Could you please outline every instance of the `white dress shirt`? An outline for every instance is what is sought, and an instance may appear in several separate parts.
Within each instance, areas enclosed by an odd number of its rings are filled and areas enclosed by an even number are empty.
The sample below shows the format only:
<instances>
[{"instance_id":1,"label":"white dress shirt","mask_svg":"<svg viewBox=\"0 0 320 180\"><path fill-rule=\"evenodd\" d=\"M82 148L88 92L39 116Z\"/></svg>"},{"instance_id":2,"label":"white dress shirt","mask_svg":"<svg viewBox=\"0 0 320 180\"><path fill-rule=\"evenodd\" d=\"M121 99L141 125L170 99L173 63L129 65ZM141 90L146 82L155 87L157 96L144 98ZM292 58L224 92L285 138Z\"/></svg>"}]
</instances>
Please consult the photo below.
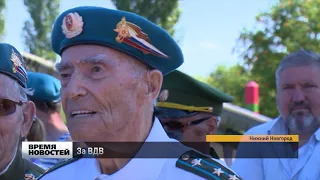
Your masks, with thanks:
<instances>
[{"instance_id":1,"label":"white dress shirt","mask_svg":"<svg viewBox=\"0 0 320 180\"><path fill-rule=\"evenodd\" d=\"M190 180L203 180L204 178L185 170L176 167L177 158L134 158L127 163L124 167L115 173L110 175L104 174L101 173L99 164L96 159L83 158L71 163L66 165L47 174L43 176L40 180L55 180L59 179L78 180L175 180L179 179ZM169 138L164 130L161 125L158 119L156 118L153 125L151 130L145 142L178 142L175 140ZM220 163L226 166L222 161L214 160Z\"/></svg>"}]
</instances>

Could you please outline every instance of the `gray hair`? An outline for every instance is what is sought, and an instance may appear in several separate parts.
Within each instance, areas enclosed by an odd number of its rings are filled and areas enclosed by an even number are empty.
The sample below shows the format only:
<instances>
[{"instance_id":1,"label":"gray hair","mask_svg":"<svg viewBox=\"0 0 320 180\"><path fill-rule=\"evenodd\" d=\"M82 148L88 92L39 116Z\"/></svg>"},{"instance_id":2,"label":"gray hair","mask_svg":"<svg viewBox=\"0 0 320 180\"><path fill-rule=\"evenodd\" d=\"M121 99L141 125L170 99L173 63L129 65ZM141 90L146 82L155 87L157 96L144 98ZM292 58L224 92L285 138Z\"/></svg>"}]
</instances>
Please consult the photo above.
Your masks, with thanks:
<instances>
[{"instance_id":1,"label":"gray hair","mask_svg":"<svg viewBox=\"0 0 320 180\"><path fill-rule=\"evenodd\" d=\"M275 74L276 78L276 85L278 89L278 82L279 76L282 71L291 67L308 66L316 67L320 68L320 55L317 53L310 51L305 50L303 49L299 49L301 50L291 53L287 56L281 60Z\"/></svg>"},{"instance_id":2,"label":"gray hair","mask_svg":"<svg viewBox=\"0 0 320 180\"><path fill-rule=\"evenodd\" d=\"M19 99L24 102L27 101L28 101L28 96L32 96L34 92L31 88L26 88L22 87L19 83L15 81L14 86L19 89L19 95L20 93Z\"/></svg>"}]
</instances>

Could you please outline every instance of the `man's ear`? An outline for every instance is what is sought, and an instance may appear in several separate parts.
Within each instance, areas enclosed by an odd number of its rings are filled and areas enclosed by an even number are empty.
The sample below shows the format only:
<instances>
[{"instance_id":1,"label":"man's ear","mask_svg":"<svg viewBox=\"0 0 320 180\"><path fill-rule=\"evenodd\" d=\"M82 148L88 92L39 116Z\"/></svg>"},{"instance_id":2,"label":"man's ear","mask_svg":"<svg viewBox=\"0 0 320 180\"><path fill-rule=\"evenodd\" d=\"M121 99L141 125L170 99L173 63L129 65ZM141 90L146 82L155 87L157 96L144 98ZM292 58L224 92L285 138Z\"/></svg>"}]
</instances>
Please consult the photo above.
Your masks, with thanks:
<instances>
[{"instance_id":1,"label":"man's ear","mask_svg":"<svg viewBox=\"0 0 320 180\"><path fill-rule=\"evenodd\" d=\"M205 121L206 125L208 131L206 132L210 135L212 135L216 134L218 126L217 124L217 120L216 117L211 117L211 118Z\"/></svg>"},{"instance_id":2,"label":"man's ear","mask_svg":"<svg viewBox=\"0 0 320 180\"><path fill-rule=\"evenodd\" d=\"M26 137L29 132L30 129L33 123L33 119L35 115L36 109L34 103L32 101L28 101L27 103L26 101L23 111L23 120L21 128L20 138L22 138Z\"/></svg>"},{"instance_id":3,"label":"man's ear","mask_svg":"<svg viewBox=\"0 0 320 180\"><path fill-rule=\"evenodd\" d=\"M148 91L148 95L150 95L152 99L157 99L162 85L163 77L162 73L158 70L151 70L146 73L148 73L147 75Z\"/></svg>"}]
</instances>

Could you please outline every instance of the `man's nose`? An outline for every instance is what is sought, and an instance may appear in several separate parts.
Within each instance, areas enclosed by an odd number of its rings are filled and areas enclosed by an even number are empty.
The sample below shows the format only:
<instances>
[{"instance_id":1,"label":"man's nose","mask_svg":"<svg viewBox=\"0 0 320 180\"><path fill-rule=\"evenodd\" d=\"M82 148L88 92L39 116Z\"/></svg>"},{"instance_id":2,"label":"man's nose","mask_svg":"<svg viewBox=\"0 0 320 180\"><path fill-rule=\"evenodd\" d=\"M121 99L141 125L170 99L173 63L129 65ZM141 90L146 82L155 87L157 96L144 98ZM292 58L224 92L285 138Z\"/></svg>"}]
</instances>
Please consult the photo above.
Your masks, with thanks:
<instances>
[{"instance_id":1,"label":"man's nose","mask_svg":"<svg viewBox=\"0 0 320 180\"><path fill-rule=\"evenodd\" d=\"M66 88L66 94L67 98L72 99L76 99L80 97L86 96L87 92L87 91L84 84L83 79L81 76L82 75L75 74L73 75L72 75Z\"/></svg>"},{"instance_id":2,"label":"man's nose","mask_svg":"<svg viewBox=\"0 0 320 180\"><path fill-rule=\"evenodd\" d=\"M296 88L292 98L293 102L301 102L305 101L306 98L305 95L301 89L302 88Z\"/></svg>"}]
</instances>

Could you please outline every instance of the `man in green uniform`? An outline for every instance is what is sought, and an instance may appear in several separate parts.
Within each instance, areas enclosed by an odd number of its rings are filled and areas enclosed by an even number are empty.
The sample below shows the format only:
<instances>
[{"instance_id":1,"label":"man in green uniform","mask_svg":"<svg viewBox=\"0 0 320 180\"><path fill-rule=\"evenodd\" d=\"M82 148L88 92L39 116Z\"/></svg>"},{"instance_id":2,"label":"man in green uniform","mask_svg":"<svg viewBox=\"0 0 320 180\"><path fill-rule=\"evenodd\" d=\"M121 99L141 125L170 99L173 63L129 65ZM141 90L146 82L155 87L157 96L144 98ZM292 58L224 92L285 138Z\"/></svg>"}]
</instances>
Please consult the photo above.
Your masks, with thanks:
<instances>
[{"instance_id":1,"label":"man in green uniform","mask_svg":"<svg viewBox=\"0 0 320 180\"><path fill-rule=\"evenodd\" d=\"M0 85L1 89L0 94L0 180L20 180L25 179L32 180L44 173L44 170L27 160L22 158L21 147L21 143L26 137L31 127L35 113L35 104L27 99L27 94L32 94L26 89L27 79L27 75L24 61L21 55L16 48L8 44L0 43Z\"/></svg>"},{"instance_id":2,"label":"man in green uniform","mask_svg":"<svg viewBox=\"0 0 320 180\"><path fill-rule=\"evenodd\" d=\"M206 135L212 135L216 133L220 120L223 102L233 102L233 97L230 96L220 91L181 72L177 70L165 76L162 87L162 91L159 96L156 110L156 114L162 123L166 131L171 138L174 138L202 152L202 153L210 155L214 158L220 159L214 149L210 147L210 143L205 143L206 139ZM202 143L194 143L196 142L204 142Z\"/></svg>"}]
</instances>

